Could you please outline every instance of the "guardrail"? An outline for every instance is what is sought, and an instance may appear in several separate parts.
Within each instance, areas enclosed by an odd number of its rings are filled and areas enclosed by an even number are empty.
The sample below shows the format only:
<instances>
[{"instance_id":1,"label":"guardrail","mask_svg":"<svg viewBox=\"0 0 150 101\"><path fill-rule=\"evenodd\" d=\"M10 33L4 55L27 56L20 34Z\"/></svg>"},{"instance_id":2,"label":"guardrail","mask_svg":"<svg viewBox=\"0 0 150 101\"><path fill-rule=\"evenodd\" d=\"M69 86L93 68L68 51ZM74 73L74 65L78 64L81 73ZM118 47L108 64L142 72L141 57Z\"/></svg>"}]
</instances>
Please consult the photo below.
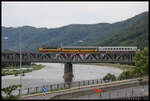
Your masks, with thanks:
<instances>
[{"instance_id":1,"label":"guardrail","mask_svg":"<svg viewBox=\"0 0 150 101\"><path fill-rule=\"evenodd\" d=\"M92 89L88 89L80 91L68 92L56 95L49 99L105 99L103 100L107 99L105 100L110 99L125 99L126 97L129 98L141 96L147 96L148 94L148 85L144 85L140 86L138 84L136 85L132 85L128 86L124 84L122 85L114 85L111 87L101 87L100 85L100 87L102 90L101 94L100 92L96 92Z\"/></svg>"},{"instance_id":2,"label":"guardrail","mask_svg":"<svg viewBox=\"0 0 150 101\"><path fill-rule=\"evenodd\" d=\"M137 96L135 97L126 97L118 98L116 99L123 100L149 100L149 96Z\"/></svg>"},{"instance_id":3,"label":"guardrail","mask_svg":"<svg viewBox=\"0 0 150 101\"><path fill-rule=\"evenodd\" d=\"M77 81L73 82L69 84L67 83L52 84L50 85L43 85L45 86L47 91L53 91L65 89L74 87L78 87L87 85L98 84L106 82L111 82L111 80L107 81L109 80L97 79L93 79L95 80L91 80ZM41 93L42 91L43 86L39 87L35 87L27 88L22 89L22 95L27 95L37 93ZM20 93L20 89L18 89L17 94L18 95L20 95L21 91Z\"/></svg>"},{"instance_id":4,"label":"guardrail","mask_svg":"<svg viewBox=\"0 0 150 101\"><path fill-rule=\"evenodd\" d=\"M108 82L112 82L112 80L108 80L98 79L93 79L95 80L90 80L76 81L69 84L65 83L54 84L48 85L43 85L46 87L46 91L53 91L66 89L70 88L83 86L96 84L100 84ZM42 93L42 90L43 86L39 86L41 87L34 87L26 88L22 88L22 93L20 89L18 89L12 92L13 95L27 95L39 93ZM117 81L121 81L119 80L114 80ZM128 79L123 79L126 80Z\"/></svg>"}]
</instances>

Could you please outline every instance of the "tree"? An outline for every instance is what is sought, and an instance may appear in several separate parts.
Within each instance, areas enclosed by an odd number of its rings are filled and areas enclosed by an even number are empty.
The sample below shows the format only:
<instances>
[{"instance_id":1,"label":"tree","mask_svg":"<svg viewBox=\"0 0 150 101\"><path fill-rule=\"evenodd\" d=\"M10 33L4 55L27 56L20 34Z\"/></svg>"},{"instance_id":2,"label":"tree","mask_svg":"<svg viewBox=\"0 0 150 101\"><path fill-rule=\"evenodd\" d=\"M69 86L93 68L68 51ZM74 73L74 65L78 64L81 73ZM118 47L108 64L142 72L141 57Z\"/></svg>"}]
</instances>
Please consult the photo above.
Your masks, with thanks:
<instances>
[{"instance_id":1,"label":"tree","mask_svg":"<svg viewBox=\"0 0 150 101\"><path fill-rule=\"evenodd\" d=\"M126 70L128 71L124 71L119 75L118 79L120 80L129 79L135 77L135 75L132 70Z\"/></svg>"},{"instance_id":2,"label":"tree","mask_svg":"<svg viewBox=\"0 0 150 101\"><path fill-rule=\"evenodd\" d=\"M2 88L2 91L6 94L9 99L10 99L12 91L17 89L18 87L22 87L22 85L11 85L13 86L9 86L5 88Z\"/></svg>"},{"instance_id":3,"label":"tree","mask_svg":"<svg viewBox=\"0 0 150 101\"><path fill-rule=\"evenodd\" d=\"M136 67L134 68L135 72L139 78L140 77L145 75L149 75L148 74L149 69L148 71L149 65L148 66L149 62L149 55L148 48L144 48L144 50L140 52L137 52L134 58L135 64Z\"/></svg>"},{"instance_id":4,"label":"tree","mask_svg":"<svg viewBox=\"0 0 150 101\"><path fill-rule=\"evenodd\" d=\"M103 78L103 80L110 80L115 81L116 79L115 75L110 73L106 73L108 74L104 76L106 77Z\"/></svg>"}]
</instances>

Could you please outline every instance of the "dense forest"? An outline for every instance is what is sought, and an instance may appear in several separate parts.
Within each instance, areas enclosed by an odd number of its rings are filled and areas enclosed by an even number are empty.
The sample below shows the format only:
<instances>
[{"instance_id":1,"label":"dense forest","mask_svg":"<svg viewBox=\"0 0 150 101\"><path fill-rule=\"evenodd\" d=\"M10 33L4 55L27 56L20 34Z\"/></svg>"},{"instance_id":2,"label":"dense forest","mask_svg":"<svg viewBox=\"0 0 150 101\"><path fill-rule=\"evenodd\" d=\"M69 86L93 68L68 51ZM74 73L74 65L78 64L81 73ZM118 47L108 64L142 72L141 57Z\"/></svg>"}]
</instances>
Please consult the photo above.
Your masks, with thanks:
<instances>
[{"instance_id":1,"label":"dense forest","mask_svg":"<svg viewBox=\"0 0 150 101\"><path fill-rule=\"evenodd\" d=\"M148 47L148 16L144 16L142 17L138 20L130 25L125 29L119 32L111 34L111 35L106 38L101 42L97 45L109 46L107 45L112 46L136 46L141 49L145 48L143 47Z\"/></svg>"},{"instance_id":2,"label":"dense forest","mask_svg":"<svg viewBox=\"0 0 150 101\"><path fill-rule=\"evenodd\" d=\"M131 18L118 22L110 24L111 23L107 23L87 24L73 24L57 28L36 28L31 26L13 27L6 27L2 26L2 49L15 50L19 50L19 35L21 35L21 42L22 50L27 51L25 50L32 51L38 51L39 46L60 46L61 44L65 46L121 46L137 46L142 49L146 46L148 45L148 12L144 12ZM9 40L4 40L3 38L7 36Z\"/></svg>"}]
</instances>

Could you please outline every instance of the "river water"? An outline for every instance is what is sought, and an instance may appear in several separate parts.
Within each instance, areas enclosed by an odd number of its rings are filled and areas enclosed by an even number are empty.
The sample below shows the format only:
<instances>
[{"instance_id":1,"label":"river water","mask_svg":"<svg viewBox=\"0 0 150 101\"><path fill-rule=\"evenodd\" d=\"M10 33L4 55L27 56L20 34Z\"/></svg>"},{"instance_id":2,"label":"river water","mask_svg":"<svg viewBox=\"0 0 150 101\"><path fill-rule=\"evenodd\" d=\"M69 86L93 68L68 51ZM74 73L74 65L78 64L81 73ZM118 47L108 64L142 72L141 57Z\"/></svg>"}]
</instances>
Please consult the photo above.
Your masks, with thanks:
<instances>
[{"instance_id":1,"label":"river water","mask_svg":"<svg viewBox=\"0 0 150 101\"><path fill-rule=\"evenodd\" d=\"M21 76L21 80L22 82L23 88L36 87L42 86L43 85L47 85L59 83L63 83L64 81L63 77L64 73L64 64L58 63L35 63L37 64L41 64L45 65L45 67L39 70L30 72L31 73L25 73L25 76ZM115 67L101 66L94 65L78 64L73 64L73 74L74 76L73 81L90 80L95 79L99 79L104 77L107 73L111 73L117 76L119 76L119 74L123 71L120 69ZM5 87L9 86L7 85L20 84L20 76L9 75L7 76L2 76L2 88Z\"/></svg>"}]
</instances>

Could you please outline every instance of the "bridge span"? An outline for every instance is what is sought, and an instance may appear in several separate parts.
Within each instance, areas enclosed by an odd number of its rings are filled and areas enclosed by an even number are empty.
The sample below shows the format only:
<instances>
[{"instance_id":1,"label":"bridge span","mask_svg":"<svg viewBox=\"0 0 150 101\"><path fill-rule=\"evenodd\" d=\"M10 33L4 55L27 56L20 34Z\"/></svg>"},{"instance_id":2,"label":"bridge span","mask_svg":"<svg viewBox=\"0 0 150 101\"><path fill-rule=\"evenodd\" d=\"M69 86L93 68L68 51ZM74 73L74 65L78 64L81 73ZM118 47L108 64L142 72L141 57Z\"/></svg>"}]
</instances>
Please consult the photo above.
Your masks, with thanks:
<instances>
[{"instance_id":1,"label":"bridge span","mask_svg":"<svg viewBox=\"0 0 150 101\"><path fill-rule=\"evenodd\" d=\"M65 82L69 82L68 83L72 81L73 75L72 63L113 63L130 64L134 64L133 57L135 54L135 52L127 51L122 51L118 52L116 51L112 52L101 51L97 52L23 52L22 51L21 56L19 52L2 52L1 55L2 60L2 64L15 64L19 63L20 59L20 55L21 57L22 63L40 62L55 63L64 63L64 78Z\"/></svg>"},{"instance_id":2,"label":"bridge span","mask_svg":"<svg viewBox=\"0 0 150 101\"><path fill-rule=\"evenodd\" d=\"M23 62L40 62L57 63L69 63L67 62L74 63L133 63L132 59L135 54L135 52L23 52L21 53L22 61ZM18 52L2 52L2 62L19 62L20 60L20 53Z\"/></svg>"}]
</instances>

